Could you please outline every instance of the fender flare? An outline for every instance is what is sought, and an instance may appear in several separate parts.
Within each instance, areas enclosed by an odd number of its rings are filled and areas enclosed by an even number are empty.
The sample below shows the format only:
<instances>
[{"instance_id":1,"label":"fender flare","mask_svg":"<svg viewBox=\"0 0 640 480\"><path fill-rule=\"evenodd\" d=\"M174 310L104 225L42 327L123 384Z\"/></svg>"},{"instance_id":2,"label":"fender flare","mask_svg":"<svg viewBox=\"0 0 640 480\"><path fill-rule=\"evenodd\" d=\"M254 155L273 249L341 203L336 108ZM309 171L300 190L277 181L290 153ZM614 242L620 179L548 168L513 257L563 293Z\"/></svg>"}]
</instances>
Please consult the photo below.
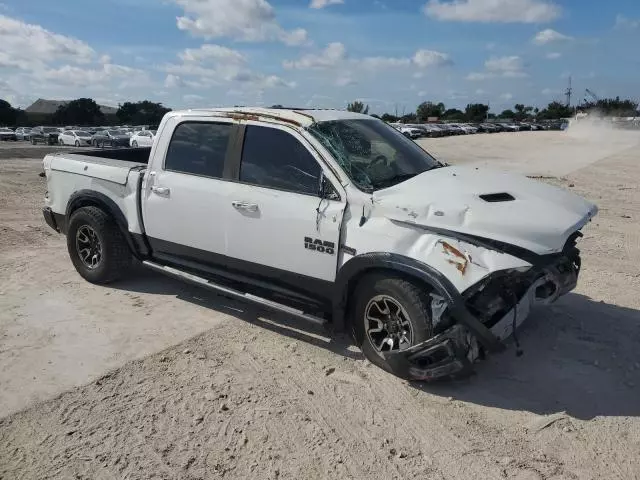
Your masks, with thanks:
<instances>
[{"instance_id":1,"label":"fender flare","mask_svg":"<svg viewBox=\"0 0 640 480\"><path fill-rule=\"evenodd\" d=\"M397 254L381 252L373 252L357 256L350 260L339 270L335 284L333 308L333 318L337 328L344 328L350 292L353 286L352 282L367 272L381 269L400 273L432 286L449 304L452 316L460 323L467 327L489 351L502 351L505 347L496 336L474 316L468 311L463 298L449 279L440 272L429 265L409 257Z\"/></svg>"},{"instance_id":2,"label":"fender flare","mask_svg":"<svg viewBox=\"0 0 640 480\"><path fill-rule=\"evenodd\" d=\"M77 209L87 206L94 206L103 210L113 218L124 237L132 253L136 258L140 258L140 254L132 236L128 229L128 222L125 215L115 202L103 193L85 189L74 192L68 201L65 216L65 221L63 226L61 226L61 231L66 235L71 216Z\"/></svg>"}]
</instances>

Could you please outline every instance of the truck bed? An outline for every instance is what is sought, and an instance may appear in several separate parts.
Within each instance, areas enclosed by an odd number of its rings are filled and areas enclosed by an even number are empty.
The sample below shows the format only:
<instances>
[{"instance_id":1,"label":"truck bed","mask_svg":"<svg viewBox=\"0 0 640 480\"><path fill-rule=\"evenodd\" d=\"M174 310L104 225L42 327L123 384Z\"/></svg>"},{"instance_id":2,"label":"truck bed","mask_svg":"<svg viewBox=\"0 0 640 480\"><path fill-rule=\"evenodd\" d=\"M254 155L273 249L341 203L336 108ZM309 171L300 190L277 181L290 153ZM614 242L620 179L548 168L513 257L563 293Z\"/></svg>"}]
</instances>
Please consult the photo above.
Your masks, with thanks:
<instances>
[{"instance_id":1,"label":"truck bed","mask_svg":"<svg viewBox=\"0 0 640 480\"><path fill-rule=\"evenodd\" d=\"M45 166L48 164L52 171L56 171L95 178L102 179L122 185L126 185L131 170L145 168L149 160L150 148L127 148L123 149L104 149L79 152L69 152L52 154L45 156Z\"/></svg>"},{"instance_id":2,"label":"truck bed","mask_svg":"<svg viewBox=\"0 0 640 480\"><path fill-rule=\"evenodd\" d=\"M124 148L104 149L100 149L78 152L69 152L64 154L65 156L69 155L87 157L92 157L99 160L101 159L108 160L117 160L125 162L132 162L145 165L148 163L151 149L151 147L147 147L145 148ZM105 162L110 164L112 162Z\"/></svg>"}]
</instances>

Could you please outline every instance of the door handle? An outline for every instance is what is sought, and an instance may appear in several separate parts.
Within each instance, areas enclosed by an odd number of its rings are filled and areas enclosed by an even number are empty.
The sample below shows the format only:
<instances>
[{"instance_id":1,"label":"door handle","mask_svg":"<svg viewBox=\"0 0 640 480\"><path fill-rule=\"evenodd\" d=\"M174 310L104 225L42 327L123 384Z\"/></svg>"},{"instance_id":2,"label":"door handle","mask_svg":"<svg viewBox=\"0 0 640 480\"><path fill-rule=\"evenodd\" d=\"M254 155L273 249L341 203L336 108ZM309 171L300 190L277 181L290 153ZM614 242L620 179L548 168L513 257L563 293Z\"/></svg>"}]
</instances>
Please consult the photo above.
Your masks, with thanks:
<instances>
[{"instance_id":1,"label":"door handle","mask_svg":"<svg viewBox=\"0 0 640 480\"><path fill-rule=\"evenodd\" d=\"M170 194L170 190L168 187L156 186L155 185L151 187L151 191L156 194L160 196L168 197Z\"/></svg>"},{"instance_id":2,"label":"door handle","mask_svg":"<svg viewBox=\"0 0 640 480\"><path fill-rule=\"evenodd\" d=\"M232 206L238 210L241 210L254 213L258 211L258 205L247 202L241 201L232 201Z\"/></svg>"}]
</instances>

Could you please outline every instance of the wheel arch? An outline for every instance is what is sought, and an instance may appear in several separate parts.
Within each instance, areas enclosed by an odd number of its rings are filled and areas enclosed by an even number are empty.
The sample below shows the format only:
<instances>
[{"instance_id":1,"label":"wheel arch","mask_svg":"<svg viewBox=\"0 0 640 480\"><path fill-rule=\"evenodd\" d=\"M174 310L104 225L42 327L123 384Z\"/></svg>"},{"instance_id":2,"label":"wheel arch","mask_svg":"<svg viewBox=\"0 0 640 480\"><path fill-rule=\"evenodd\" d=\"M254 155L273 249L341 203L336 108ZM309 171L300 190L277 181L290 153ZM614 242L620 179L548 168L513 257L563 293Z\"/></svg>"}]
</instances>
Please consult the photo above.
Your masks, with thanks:
<instances>
[{"instance_id":1,"label":"wheel arch","mask_svg":"<svg viewBox=\"0 0 640 480\"><path fill-rule=\"evenodd\" d=\"M79 190L70 197L65 214L65 221L61 228L62 233L67 234L68 227L71 217L75 211L81 208L90 206L99 208L113 218L116 224L123 235L131 252L136 258L140 258L138 250L131 234L128 228L128 222L125 215L120 208L114 201L104 194L90 190Z\"/></svg>"},{"instance_id":2,"label":"wheel arch","mask_svg":"<svg viewBox=\"0 0 640 480\"><path fill-rule=\"evenodd\" d=\"M391 272L412 281L427 285L444 298L449 305L454 318L471 330L482 343L491 350L498 350L502 349L500 342L482 323L469 312L461 295L450 280L440 272L431 266L412 258L397 254L381 252L373 252L357 256L345 263L339 271L336 279L333 306L333 319L336 329L347 329L350 303L354 296L353 293L359 281L366 275L378 272Z\"/></svg>"}]
</instances>

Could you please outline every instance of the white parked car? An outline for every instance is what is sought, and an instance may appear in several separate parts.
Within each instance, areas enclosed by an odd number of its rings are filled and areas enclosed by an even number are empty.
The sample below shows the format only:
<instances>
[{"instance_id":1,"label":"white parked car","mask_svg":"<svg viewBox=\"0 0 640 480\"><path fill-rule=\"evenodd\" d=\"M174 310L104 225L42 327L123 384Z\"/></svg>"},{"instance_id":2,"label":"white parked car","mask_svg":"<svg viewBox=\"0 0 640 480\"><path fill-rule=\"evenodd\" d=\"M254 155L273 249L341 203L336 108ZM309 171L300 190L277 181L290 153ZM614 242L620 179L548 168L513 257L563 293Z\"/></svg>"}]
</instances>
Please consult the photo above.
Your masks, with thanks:
<instances>
[{"instance_id":1,"label":"white parked car","mask_svg":"<svg viewBox=\"0 0 640 480\"><path fill-rule=\"evenodd\" d=\"M155 138L156 132L155 130L143 130L135 133L131 136L130 141L130 147L151 147Z\"/></svg>"},{"instance_id":2,"label":"white parked car","mask_svg":"<svg viewBox=\"0 0 640 480\"><path fill-rule=\"evenodd\" d=\"M407 379L426 380L467 372L482 354L504 350L504 342L526 318L533 306L550 304L576 287L581 264L577 243L582 229L597 212L596 206L570 191L521 176L475 166L448 166L383 122L368 115L334 110L296 110L253 108L227 108L167 112L150 155L145 149L107 150L100 154L64 153L46 155L43 164L48 186L43 214L48 225L67 236L67 249L76 271L89 282L103 284L128 276L134 258L151 269L230 297L252 302L316 324L332 323L334 329L350 331L363 353L375 364Z\"/></svg>"},{"instance_id":3,"label":"white parked car","mask_svg":"<svg viewBox=\"0 0 640 480\"><path fill-rule=\"evenodd\" d=\"M61 145L70 145L78 147L83 146L90 146L92 137L90 133L82 130L64 130L58 137L58 143Z\"/></svg>"},{"instance_id":4,"label":"white parked car","mask_svg":"<svg viewBox=\"0 0 640 480\"><path fill-rule=\"evenodd\" d=\"M412 127L402 126L404 127L400 127L399 131L404 135L409 138L414 139L416 139L424 135L424 132L420 129Z\"/></svg>"}]
</instances>

